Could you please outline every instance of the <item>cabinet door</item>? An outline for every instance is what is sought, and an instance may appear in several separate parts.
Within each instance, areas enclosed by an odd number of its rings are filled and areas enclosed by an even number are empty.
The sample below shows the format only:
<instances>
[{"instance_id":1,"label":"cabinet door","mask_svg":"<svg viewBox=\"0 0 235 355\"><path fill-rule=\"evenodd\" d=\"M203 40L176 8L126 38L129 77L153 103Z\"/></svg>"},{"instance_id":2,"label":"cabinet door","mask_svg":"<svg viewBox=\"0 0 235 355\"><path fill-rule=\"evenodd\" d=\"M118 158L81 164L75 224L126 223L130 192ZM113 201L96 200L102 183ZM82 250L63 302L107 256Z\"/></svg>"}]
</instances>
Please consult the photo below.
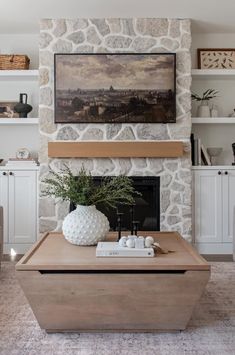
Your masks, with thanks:
<instances>
[{"instance_id":1,"label":"cabinet door","mask_svg":"<svg viewBox=\"0 0 235 355\"><path fill-rule=\"evenodd\" d=\"M194 175L195 203L195 242L198 243L217 243L222 241L222 174L219 175L219 171L215 170L207 170L203 170L195 171Z\"/></svg>"},{"instance_id":2,"label":"cabinet door","mask_svg":"<svg viewBox=\"0 0 235 355\"><path fill-rule=\"evenodd\" d=\"M37 173L34 171L15 171L17 170L9 172L9 243L31 243L36 240L37 224Z\"/></svg>"},{"instance_id":3,"label":"cabinet door","mask_svg":"<svg viewBox=\"0 0 235 355\"><path fill-rule=\"evenodd\" d=\"M233 242L233 212L235 204L235 171L233 170L224 170L223 173L223 179L222 177L223 185L223 242Z\"/></svg>"},{"instance_id":4,"label":"cabinet door","mask_svg":"<svg viewBox=\"0 0 235 355\"><path fill-rule=\"evenodd\" d=\"M0 171L0 204L3 208L3 219L4 227L3 231L4 239L4 243L7 243L8 241L8 172L6 171Z\"/></svg>"}]
</instances>

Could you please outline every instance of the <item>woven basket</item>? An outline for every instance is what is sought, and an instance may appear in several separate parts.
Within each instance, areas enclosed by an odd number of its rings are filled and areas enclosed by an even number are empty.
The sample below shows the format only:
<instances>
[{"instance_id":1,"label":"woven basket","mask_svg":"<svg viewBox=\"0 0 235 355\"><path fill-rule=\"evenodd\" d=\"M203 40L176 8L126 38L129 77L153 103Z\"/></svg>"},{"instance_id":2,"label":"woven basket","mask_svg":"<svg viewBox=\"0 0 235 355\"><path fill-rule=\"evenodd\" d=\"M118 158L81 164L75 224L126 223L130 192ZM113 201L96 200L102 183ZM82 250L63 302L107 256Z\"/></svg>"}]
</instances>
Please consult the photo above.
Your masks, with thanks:
<instances>
[{"instance_id":1,"label":"woven basket","mask_svg":"<svg viewBox=\"0 0 235 355\"><path fill-rule=\"evenodd\" d=\"M30 59L25 55L0 55L0 70L22 70L29 69L29 67Z\"/></svg>"}]
</instances>

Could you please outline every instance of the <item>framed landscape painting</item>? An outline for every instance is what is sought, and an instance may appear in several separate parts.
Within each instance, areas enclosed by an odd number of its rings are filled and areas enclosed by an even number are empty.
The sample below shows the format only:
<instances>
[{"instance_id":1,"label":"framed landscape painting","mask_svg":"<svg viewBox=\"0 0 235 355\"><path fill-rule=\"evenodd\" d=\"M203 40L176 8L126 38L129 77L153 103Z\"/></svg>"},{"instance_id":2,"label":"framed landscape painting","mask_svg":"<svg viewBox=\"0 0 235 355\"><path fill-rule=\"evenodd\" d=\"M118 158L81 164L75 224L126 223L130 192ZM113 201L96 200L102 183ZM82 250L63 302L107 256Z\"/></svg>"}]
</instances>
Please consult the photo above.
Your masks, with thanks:
<instances>
[{"instance_id":1,"label":"framed landscape painting","mask_svg":"<svg viewBox=\"0 0 235 355\"><path fill-rule=\"evenodd\" d=\"M55 80L55 123L174 123L176 119L176 55L173 53L158 53L134 54L119 53L117 54L55 54L54 60Z\"/></svg>"}]
</instances>

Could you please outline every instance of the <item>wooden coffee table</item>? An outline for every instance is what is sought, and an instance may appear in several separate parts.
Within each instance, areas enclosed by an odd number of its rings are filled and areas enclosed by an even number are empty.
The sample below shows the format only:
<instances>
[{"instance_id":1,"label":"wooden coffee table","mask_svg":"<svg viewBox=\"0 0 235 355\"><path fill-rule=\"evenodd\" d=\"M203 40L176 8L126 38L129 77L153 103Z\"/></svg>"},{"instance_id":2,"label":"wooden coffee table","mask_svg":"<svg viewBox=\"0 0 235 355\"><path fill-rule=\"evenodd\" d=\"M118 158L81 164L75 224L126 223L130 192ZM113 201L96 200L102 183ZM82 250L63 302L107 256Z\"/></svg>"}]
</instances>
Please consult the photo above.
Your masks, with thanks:
<instances>
[{"instance_id":1,"label":"wooden coffee table","mask_svg":"<svg viewBox=\"0 0 235 355\"><path fill-rule=\"evenodd\" d=\"M40 326L49 332L66 331L133 331L144 332L178 330L185 329L190 318L194 307L198 301L208 281L210 274L210 266L177 232L147 232L164 247L175 251L174 253L162 254L152 258L95 258L95 247L81 247L70 244L64 238L62 234L56 233L47 233L16 265L18 279ZM114 236L111 232L108 238L113 241Z\"/></svg>"}]
</instances>

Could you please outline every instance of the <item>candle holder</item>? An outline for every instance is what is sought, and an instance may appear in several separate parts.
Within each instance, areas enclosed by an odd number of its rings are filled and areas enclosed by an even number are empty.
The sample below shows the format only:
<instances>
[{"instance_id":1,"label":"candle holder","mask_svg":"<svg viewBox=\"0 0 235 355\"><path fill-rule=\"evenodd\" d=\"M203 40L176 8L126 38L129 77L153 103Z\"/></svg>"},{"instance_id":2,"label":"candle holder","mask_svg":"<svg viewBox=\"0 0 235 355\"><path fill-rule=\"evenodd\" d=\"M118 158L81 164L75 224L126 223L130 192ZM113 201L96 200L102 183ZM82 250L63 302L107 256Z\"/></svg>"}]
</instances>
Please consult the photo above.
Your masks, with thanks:
<instances>
[{"instance_id":1,"label":"candle holder","mask_svg":"<svg viewBox=\"0 0 235 355\"><path fill-rule=\"evenodd\" d=\"M118 235L118 240L117 238L118 242L121 238L122 224L122 219L123 213L119 212L117 212L117 221Z\"/></svg>"},{"instance_id":2,"label":"candle holder","mask_svg":"<svg viewBox=\"0 0 235 355\"><path fill-rule=\"evenodd\" d=\"M134 231L133 227L134 227L133 223L134 219L134 209L135 205L131 205L130 209L131 221L131 235L133 235Z\"/></svg>"},{"instance_id":3,"label":"candle holder","mask_svg":"<svg viewBox=\"0 0 235 355\"><path fill-rule=\"evenodd\" d=\"M132 235L134 235L134 233L137 237L138 232L138 228L140 221L134 221L132 222L133 228L132 226L133 229L133 231Z\"/></svg>"}]
</instances>

